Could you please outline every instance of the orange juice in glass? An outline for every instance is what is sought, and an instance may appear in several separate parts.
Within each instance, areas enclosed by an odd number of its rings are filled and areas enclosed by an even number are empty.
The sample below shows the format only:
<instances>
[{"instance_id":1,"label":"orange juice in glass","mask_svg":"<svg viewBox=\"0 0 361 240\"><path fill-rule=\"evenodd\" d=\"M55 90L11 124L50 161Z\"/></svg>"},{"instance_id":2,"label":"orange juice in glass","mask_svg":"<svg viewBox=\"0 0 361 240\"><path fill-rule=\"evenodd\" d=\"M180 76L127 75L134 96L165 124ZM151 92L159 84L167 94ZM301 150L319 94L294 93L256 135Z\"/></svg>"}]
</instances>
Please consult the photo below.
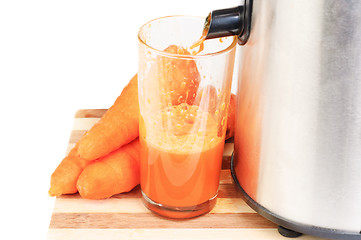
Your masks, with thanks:
<instances>
[{"instance_id":1,"label":"orange juice in glass","mask_svg":"<svg viewBox=\"0 0 361 240\"><path fill-rule=\"evenodd\" d=\"M203 28L204 18L181 16L160 18L149 22L142 26L139 32L139 56L138 87L140 115L141 171L141 182L142 198L147 208L160 215L172 218L188 218L197 216L207 213L214 207L218 190L226 127L227 111L231 89L236 41L235 37L224 38L221 42L217 39L207 40L196 49L191 49L192 44L197 41Z\"/></svg>"}]
</instances>

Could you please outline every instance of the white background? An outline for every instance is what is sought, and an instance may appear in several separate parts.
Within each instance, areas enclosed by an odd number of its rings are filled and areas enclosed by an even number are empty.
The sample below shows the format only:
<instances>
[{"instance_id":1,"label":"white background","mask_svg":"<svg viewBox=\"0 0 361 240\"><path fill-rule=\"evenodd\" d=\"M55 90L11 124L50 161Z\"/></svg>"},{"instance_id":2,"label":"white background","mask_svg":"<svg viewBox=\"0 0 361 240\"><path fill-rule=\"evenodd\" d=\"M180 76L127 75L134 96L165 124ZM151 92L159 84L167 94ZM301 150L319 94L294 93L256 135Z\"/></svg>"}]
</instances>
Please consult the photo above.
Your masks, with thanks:
<instances>
[{"instance_id":1,"label":"white background","mask_svg":"<svg viewBox=\"0 0 361 240\"><path fill-rule=\"evenodd\" d=\"M172 1L168 0L136 1L76 1L30 1L2 0L0 4L0 125L1 146L0 157L0 197L1 235L11 239L45 239L55 199L47 195L50 182L50 175L64 157L72 125L74 113L79 109L94 108L106 108L110 107L125 85L137 71L137 31L142 24L152 19L169 15L189 15L206 16L211 10L236 6L241 2L237 0L186 0Z\"/></svg>"}]
</instances>

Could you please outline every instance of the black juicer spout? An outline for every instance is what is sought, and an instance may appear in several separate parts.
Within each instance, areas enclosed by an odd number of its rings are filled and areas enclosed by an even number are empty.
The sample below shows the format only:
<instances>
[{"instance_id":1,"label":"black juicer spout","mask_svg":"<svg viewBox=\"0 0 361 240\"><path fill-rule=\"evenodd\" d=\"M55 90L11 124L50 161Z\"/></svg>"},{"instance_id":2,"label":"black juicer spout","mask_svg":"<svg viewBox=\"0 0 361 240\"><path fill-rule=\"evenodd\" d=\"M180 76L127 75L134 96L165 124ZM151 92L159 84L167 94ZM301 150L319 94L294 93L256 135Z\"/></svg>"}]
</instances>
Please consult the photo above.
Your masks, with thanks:
<instances>
[{"instance_id":1,"label":"black juicer spout","mask_svg":"<svg viewBox=\"0 0 361 240\"><path fill-rule=\"evenodd\" d=\"M251 22L252 0L245 0L244 5L239 6L231 8L216 10L212 11L207 17L204 27L205 31L207 31L206 39L210 39L235 35L239 37L239 43L242 45L246 43L248 39L250 31Z\"/></svg>"}]
</instances>

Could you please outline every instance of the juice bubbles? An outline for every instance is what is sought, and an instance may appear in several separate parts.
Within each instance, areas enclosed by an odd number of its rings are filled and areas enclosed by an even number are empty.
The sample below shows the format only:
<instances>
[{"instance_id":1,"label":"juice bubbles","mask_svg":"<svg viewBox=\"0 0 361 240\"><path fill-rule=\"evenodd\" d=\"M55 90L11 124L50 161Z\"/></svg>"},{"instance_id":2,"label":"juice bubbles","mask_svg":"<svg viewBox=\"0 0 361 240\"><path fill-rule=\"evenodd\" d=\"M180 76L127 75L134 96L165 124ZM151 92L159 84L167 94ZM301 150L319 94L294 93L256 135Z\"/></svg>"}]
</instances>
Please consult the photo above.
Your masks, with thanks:
<instances>
[{"instance_id":1,"label":"juice bubbles","mask_svg":"<svg viewBox=\"0 0 361 240\"><path fill-rule=\"evenodd\" d=\"M211 209L211 203L207 202L216 198L219 182L219 178L222 160L224 141L224 136L218 136L218 129L217 124L212 115L198 107L184 103L165 108L160 115L153 115L152 119L148 118L146 131L144 127L144 121L140 121L141 165L141 185L143 193L152 201L156 203L161 203L163 207L168 208L174 207L192 210L203 204L208 204ZM156 137L152 138L153 133L151 129L163 129L165 130L157 133ZM163 128L159 128L159 124L169 125ZM172 217L178 217L174 213ZM209 209L204 209L206 213Z\"/></svg>"}]
</instances>

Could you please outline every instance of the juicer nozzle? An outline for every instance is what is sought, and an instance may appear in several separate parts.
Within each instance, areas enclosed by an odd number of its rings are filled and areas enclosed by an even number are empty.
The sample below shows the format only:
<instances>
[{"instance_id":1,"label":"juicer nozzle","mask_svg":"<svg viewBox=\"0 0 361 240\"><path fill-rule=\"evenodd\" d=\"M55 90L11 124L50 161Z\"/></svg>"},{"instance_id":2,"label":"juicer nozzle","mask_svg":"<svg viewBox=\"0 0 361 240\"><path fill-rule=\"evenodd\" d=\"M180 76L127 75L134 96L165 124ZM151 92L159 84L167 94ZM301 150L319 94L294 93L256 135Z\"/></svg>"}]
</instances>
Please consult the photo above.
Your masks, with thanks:
<instances>
[{"instance_id":1,"label":"juicer nozzle","mask_svg":"<svg viewBox=\"0 0 361 240\"><path fill-rule=\"evenodd\" d=\"M239 43L242 45L246 43L248 39L250 31L251 22L252 0L245 0L244 4L236 7L224 9L215 10L209 13L206 19L204 26L204 32L206 32L206 36L205 39L209 39L222 37L236 35L239 39Z\"/></svg>"}]
</instances>

